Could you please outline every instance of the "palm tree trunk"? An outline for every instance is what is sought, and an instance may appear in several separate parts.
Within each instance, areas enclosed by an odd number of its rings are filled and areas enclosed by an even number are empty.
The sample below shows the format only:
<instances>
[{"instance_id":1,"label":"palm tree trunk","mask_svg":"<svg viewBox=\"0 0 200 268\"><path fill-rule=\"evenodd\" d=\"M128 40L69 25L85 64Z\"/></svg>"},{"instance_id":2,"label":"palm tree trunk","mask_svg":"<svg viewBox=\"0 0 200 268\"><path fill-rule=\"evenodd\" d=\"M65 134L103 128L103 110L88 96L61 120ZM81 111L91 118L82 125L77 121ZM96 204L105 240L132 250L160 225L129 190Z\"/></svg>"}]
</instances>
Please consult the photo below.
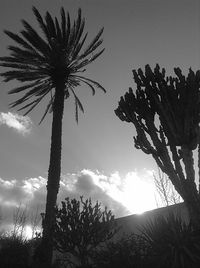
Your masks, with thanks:
<instances>
[{"instance_id":1,"label":"palm tree trunk","mask_svg":"<svg viewBox=\"0 0 200 268\"><path fill-rule=\"evenodd\" d=\"M50 158L49 169L48 171L47 190L46 206L45 217L43 223L43 234L41 246L38 250L39 256L39 264L43 267L47 268L51 267L53 254L53 236L55 216L55 209L59 188L61 168L61 155L62 133L62 122L64 107L64 83L60 83L56 85L55 94L55 98L53 106L53 111L52 132L51 141Z\"/></svg>"}]
</instances>

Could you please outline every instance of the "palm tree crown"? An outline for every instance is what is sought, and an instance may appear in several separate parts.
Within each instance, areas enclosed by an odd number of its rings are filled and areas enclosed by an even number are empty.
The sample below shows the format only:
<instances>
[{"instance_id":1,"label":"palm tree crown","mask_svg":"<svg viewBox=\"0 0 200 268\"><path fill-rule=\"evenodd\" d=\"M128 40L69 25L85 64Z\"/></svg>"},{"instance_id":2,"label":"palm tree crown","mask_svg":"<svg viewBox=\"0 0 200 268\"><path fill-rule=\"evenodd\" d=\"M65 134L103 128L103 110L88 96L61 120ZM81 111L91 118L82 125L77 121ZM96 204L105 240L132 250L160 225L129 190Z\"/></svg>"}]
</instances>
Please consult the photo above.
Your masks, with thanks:
<instances>
[{"instance_id":1,"label":"palm tree crown","mask_svg":"<svg viewBox=\"0 0 200 268\"><path fill-rule=\"evenodd\" d=\"M13 107L23 104L19 110L26 110L25 115L26 115L39 104L42 99L49 93L51 93L51 98L47 106L44 114L40 122L42 121L48 112L52 111L55 96L52 92L60 81L64 81L65 87L65 98L69 98L70 92L75 98L76 118L78 122L78 109L84 112L82 104L75 93L74 88L82 83L84 83L91 88L93 94L95 94L95 87L99 88L105 92L107 91L97 82L78 74L85 71L84 67L93 61L103 53L104 49L97 52L93 53L101 44L103 40L101 38L103 27L85 50L82 49L88 34L83 34L85 22L81 15L81 9L78 10L78 16L72 26L70 19L69 13L65 14L64 8L61 8L61 22L59 23L57 18L53 19L49 12L47 12L44 20L37 9L33 6L33 11L45 38L42 38L30 24L24 20L22 20L24 28L19 35L6 30L5 33L16 42L18 46L8 46L11 53L9 57L0 57L0 65L6 67L12 68L12 70L1 73L5 82L15 79L21 82L28 82L24 85L13 89L8 92L9 94L25 92L23 96L9 105Z\"/></svg>"}]
</instances>

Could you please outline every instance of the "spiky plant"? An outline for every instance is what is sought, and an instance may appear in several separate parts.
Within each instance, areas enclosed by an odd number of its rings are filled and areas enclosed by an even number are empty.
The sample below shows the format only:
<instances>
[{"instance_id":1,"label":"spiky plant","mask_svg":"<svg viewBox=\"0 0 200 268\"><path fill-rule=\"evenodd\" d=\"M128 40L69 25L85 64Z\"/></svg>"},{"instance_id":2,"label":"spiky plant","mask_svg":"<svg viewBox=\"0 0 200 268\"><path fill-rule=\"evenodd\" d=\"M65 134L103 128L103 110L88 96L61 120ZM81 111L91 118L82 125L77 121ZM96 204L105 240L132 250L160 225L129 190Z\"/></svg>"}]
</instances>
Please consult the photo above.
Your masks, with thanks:
<instances>
[{"instance_id":1,"label":"spiky plant","mask_svg":"<svg viewBox=\"0 0 200 268\"><path fill-rule=\"evenodd\" d=\"M65 201L61 201L61 207L56 209L56 221L54 235L54 245L56 250L60 252L65 254L69 253L69 256L73 256L73 260L75 260L83 266L80 267L86 267L90 263L92 254L96 249L100 245L111 239L117 233L119 228L117 226L111 211L106 208L101 209L101 205L98 201L93 205L91 198L85 200L81 195L80 200L74 199L65 198Z\"/></svg>"},{"instance_id":2,"label":"spiky plant","mask_svg":"<svg viewBox=\"0 0 200 268\"><path fill-rule=\"evenodd\" d=\"M83 83L90 87L94 96L96 87L106 92L106 91L100 84L80 74L84 72L87 65L91 63L103 53L104 49L95 52L98 47L102 44L101 36L103 32L102 28L91 43L83 50L83 46L87 37L87 33L83 34L84 31L85 21L82 17L80 8L78 11L78 18L71 24L69 13L66 16L64 8L61 8L61 23L56 17L54 20L50 13L47 11L44 20L37 9L33 6L33 12L38 22L43 35L42 37L26 20L21 20L24 28L19 35L7 30L5 32L10 38L16 42L15 46L9 46L10 56L0 57L0 66L12 68L0 74L6 83L11 80L17 80L24 84L9 91L9 94L15 94L24 93L24 95L10 104L12 108L20 105L19 110L24 110L26 115L32 110L49 94L50 99L45 111L41 119L41 123L49 111L53 113L50 159L47 183L47 189L46 210L44 223L42 244L45 249L42 254L45 263L49 266L52 259L52 236L54 220L54 210L56 203L59 187L61 167L61 148L62 122L64 106L64 101L72 95L75 101L76 120L78 121L78 110L84 112L83 106L80 101L75 92L75 88Z\"/></svg>"},{"instance_id":3,"label":"spiky plant","mask_svg":"<svg viewBox=\"0 0 200 268\"><path fill-rule=\"evenodd\" d=\"M185 268L189 267L193 268L199 267L200 261L199 252L200 254L200 234L199 230L194 230L191 224L188 224L183 221L179 215L175 216L172 212L167 217L161 216L157 217L154 221L150 221L144 226L139 228L142 233L142 237L146 243L146 244L149 249L149 255L151 260L156 268L178 268L180 267Z\"/></svg>"}]
</instances>

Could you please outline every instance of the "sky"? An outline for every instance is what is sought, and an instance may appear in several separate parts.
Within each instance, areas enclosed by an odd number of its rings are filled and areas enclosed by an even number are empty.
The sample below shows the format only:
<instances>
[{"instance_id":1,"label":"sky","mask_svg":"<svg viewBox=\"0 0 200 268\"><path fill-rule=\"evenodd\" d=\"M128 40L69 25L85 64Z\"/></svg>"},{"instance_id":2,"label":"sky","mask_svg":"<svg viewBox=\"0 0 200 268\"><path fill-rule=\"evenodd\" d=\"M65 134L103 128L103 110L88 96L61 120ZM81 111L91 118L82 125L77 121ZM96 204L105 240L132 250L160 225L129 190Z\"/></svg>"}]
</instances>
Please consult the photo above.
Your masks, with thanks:
<instances>
[{"instance_id":1,"label":"sky","mask_svg":"<svg viewBox=\"0 0 200 268\"><path fill-rule=\"evenodd\" d=\"M133 140L135 133L134 126L120 121L113 112L117 108L120 97L125 94L129 87L136 88L131 75L133 69L144 68L145 64L155 67L156 63L166 68L167 74L173 74L173 67L180 67L186 75L190 66L195 72L200 66L200 1L196 0L52 0L34 1L30 0L0 0L0 56L8 55L7 46L13 43L2 31L6 29L18 33L22 30L21 19L25 19L37 30L38 26L32 11L32 6L36 6L43 16L47 10L54 16L59 16L61 5L69 12L72 19L76 17L78 8L82 8L82 13L86 20L85 31L89 33L87 41L89 43L101 28L104 27L103 44L105 51L98 59L87 68L85 75L99 82L107 90L106 94L97 90L96 95L92 96L90 90L83 85L76 90L77 94L83 103L85 112L79 116L79 124L75 120L75 112L73 99L68 99L65 103L63 126L62 161L62 178L58 202L68 196L77 198L81 195L97 200L110 208L117 217L152 209L156 207L154 186L152 180L152 174L157 168L152 158L134 147ZM8 104L18 97L6 93L16 85L15 81L5 83L0 80L1 85L0 92L0 204L5 224L9 225L11 221L12 211L20 204L26 205L30 212L39 205L40 210L44 209L46 191L46 182L49 158L51 127L52 114L48 114L42 125L38 125L48 100L41 103L39 107L26 117L15 109L10 110Z\"/></svg>"}]
</instances>

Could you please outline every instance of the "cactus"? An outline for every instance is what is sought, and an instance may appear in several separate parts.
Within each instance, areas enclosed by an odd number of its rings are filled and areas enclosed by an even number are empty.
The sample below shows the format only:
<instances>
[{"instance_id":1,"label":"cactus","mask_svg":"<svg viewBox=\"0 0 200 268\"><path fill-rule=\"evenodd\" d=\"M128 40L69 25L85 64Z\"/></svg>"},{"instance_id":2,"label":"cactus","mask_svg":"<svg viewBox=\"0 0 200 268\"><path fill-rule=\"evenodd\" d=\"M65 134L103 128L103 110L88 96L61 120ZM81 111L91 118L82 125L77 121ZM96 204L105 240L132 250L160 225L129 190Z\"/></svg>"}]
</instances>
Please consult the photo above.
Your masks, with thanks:
<instances>
[{"instance_id":1,"label":"cactus","mask_svg":"<svg viewBox=\"0 0 200 268\"><path fill-rule=\"evenodd\" d=\"M144 153L152 155L160 169L167 174L174 186L185 202L194 225L199 225L200 219L200 202L199 191L196 186L195 181L195 176L193 152L197 147L199 143L200 101L199 91L200 87L200 71L195 72L190 69L186 78L180 68L174 68L175 77L167 76L164 68L160 69L158 63L153 71L149 65L145 66L144 73L141 69L133 70L133 77L136 84L136 92L131 87L120 100L118 107L115 111L120 120L131 123L135 126L137 134L134 138L135 147L142 150Z\"/></svg>"},{"instance_id":2,"label":"cactus","mask_svg":"<svg viewBox=\"0 0 200 268\"><path fill-rule=\"evenodd\" d=\"M94 251L98 245L112 238L116 233L118 229L114 221L114 217L111 211L106 208L102 211L101 204L97 201L94 206L90 198L85 200L80 196L80 200L66 198L61 204L62 204L61 208L56 207L56 221L54 235L54 246L59 252L64 253L68 253L69 257L71 255L76 259L78 263L84 267L90 265L89 261ZM70 262L70 258L66 260Z\"/></svg>"}]
</instances>

